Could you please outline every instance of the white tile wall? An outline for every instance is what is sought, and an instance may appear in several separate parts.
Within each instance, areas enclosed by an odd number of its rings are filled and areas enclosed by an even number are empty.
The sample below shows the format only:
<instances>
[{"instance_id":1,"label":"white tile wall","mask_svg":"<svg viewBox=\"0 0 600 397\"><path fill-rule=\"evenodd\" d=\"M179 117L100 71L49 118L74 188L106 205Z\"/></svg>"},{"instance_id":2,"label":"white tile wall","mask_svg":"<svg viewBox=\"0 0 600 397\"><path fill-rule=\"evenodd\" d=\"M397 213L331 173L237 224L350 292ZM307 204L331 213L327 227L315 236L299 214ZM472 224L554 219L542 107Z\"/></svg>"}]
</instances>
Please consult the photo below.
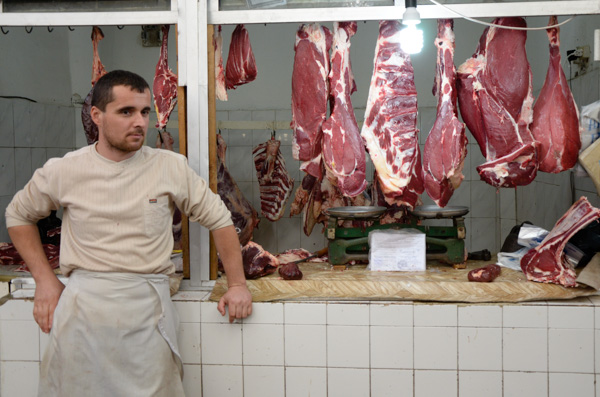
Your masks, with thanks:
<instances>
[{"instance_id":1,"label":"white tile wall","mask_svg":"<svg viewBox=\"0 0 600 397\"><path fill-rule=\"evenodd\" d=\"M254 303L255 316L231 325L216 312L216 303L204 301L206 294L190 295L183 293L176 296L175 305L181 319L179 341L184 361L184 385L187 395L208 396L428 396L591 396L597 394L596 378L600 360L600 328L595 320L596 308L600 306L600 299L580 299L567 302L532 303L496 305L415 304L411 302L298 302ZM41 333L32 320L32 301L12 300L0 307L0 386L2 395L35 396L40 359L49 337Z\"/></svg>"}]
</instances>

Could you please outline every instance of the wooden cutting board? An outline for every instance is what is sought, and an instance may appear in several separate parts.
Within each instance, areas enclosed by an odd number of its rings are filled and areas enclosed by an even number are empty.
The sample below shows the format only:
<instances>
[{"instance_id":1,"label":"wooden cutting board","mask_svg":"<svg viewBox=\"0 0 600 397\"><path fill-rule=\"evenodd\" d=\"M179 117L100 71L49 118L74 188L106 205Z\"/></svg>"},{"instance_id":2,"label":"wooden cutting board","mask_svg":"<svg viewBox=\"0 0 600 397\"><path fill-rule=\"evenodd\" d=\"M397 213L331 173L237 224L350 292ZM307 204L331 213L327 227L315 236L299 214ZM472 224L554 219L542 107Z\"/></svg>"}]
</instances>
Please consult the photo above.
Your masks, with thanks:
<instances>
[{"instance_id":1,"label":"wooden cutting board","mask_svg":"<svg viewBox=\"0 0 600 397\"><path fill-rule=\"evenodd\" d=\"M593 181L599 194L600 194L600 140L597 140L579 155L579 161Z\"/></svg>"}]
</instances>

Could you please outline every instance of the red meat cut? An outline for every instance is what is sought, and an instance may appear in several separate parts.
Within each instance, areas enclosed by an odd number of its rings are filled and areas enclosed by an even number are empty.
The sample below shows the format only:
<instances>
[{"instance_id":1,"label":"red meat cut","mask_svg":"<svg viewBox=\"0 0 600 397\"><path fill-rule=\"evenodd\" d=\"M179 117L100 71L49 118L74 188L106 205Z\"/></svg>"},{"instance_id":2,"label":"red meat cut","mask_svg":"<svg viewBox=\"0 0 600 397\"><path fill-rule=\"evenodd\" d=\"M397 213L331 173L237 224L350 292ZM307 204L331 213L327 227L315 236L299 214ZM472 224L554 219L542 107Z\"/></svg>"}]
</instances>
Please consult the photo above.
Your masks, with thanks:
<instances>
[{"instance_id":1,"label":"red meat cut","mask_svg":"<svg viewBox=\"0 0 600 397\"><path fill-rule=\"evenodd\" d=\"M491 264L484 267L479 268L471 270L468 274L468 280L472 282L491 282L499 276L501 272L501 267L496 264Z\"/></svg>"},{"instance_id":2,"label":"red meat cut","mask_svg":"<svg viewBox=\"0 0 600 397\"><path fill-rule=\"evenodd\" d=\"M331 70L329 74L330 94L333 110L330 118L323 123L323 158L328 178L337 186L343 195L353 197L363 192L367 186L366 177L366 165L364 144L355 117L351 99L352 90L355 86L350 63L350 38L356 33L357 27L356 22L334 22L333 52L331 58Z\"/></svg>"},{"instance_id":3,"label":"red meat cut","mask_svg":"<svg viewBox=\"0 0 600 397\"><path fill-rule=\"evenodd\" d=\"M280 266L278 271L281 277L285 280L298 280L302 279L303 275L297 264L293 263L287 263L281 266Z\"/></svg>"},{"instance_id":4,"label":"red meat cut","mask_svg":"<svg viewBox=\"0 0 600 397\"><path fill-rule=\"evenodd\" d=\"M320 26L317 22L309 25L302 24L296 33L294 65L292 76L292 117L291 128L293 132L292 151L294 159L302 161L300 169L320 179L322 175L321 161L322 141L322 126L326 118L329 91L328 86L328 77L330 69L328 53L332 43L332 36L328 28Z\"/></svg>"},{"instance_id":5,"label":"red meat cut","mask_svg":"<svg viewBox=\"0 0 600 397\"><path fill-rule=\"evenodd\" d=\"M481 179L494 187L515 187L529 184L536 176L538 167L537 154L537 144L529 128L533 118L532 76L525 49L526 31L488 27L481 37L476 53L458 68L458 100L462 118L477 141L487 162L476 167ZM493 24L517 27L526 27L525 19L518 17L496 18Z\"/></svg>"},{"instance_id":6,"label":"red meat cut","mask_svg":"<svg viewBox=\"0 0 600 397\"><path fill-rule=\"evenodd\" d=\"M228 99L225 83L225 72L223 64L222 49L222 44L221 25L218 25L218 29L216 26L213 41L214 50L215 54L215 79L216 83L215 86L216 96L219 100L223 101L227 101Z\"/></svg>"},{"instance_id":7,"label":"red meat cut","mask_svg":"<svg viewBox=\"0 0 600 397\"><path fill-rule=\"evenodd\" d=\"M579 113L561 64L559 27L546 29L550 43L550 62L545 81L538 98L533 109L533 122L531 126L531 132L540 145L538 150L539 166L540 171L551 173L556 173L570 169L574 166L578 159L579 151L581 147ZM557 16L551 16L548 25L557 25Z\"/></svg>"},{"instance_id":8,"label":"red meat cut","mask_svg":"<svg viewBox=\"0 0 600 397\"><path fill-rule=\"evenodd\" d=\"M253 231L259 223L258 214L251 204L243 195L234 179L231 176L225 165L226 144L221 135L217 135L217 192L231 213L232 220L236 229L241 245L244 246L252 239Z\"/></svg>"},{"instance_id":9,"label":"red meat cut","mask_svg":"<svg viewBox=\"0 0 600 397\"><path fill-rule=\"evenodd\" d=\"M93 92L93 87L100 77L107 73L107 72L100 59L98 51L98 42L104 38L102 30L97 26L93 26L91 37L93 48L92 78L91 80L92 88L85 99L82 108L82 121L88 145L98 141L98 129L91 117L91 104Z\"/></svg>"},{"instance_id":10,"label":"red meat cut","mask_svg":"<svg viewBox=\"0 0 600 397\"><path fill-rule=\"evenodd\" d=\"M244 271L246 279L254 279L274 273L279 265L279 260L274 256L265 250L259 244L249 241L242 249L242 255Z\"/></svg>"},{"instance_id":11,"label":"red meat cut","mask_svg":"<svg viewBox=\"0 0 600 397\"><path fill-rule=\"evenodd\" d=\"M458 120L456 84L456 69L453 62L455 45L453 29L453 19L439 19L438 24L438 35L435 41L438 52L434 91L434 95L437 95L437 117L425 143L423 157L423 168L425 187L428 194L439 207L445 207L456 189L460 186L464 177L462 172L467 151L467 139L465 133L465 125Z\"/></svg>"},{"instance_id":12,"label":"red meat cut","mask_svg":"<svg viewBox=\"0 0 600 397\"><path fill-rule=\"evenodd\" d=\"M177 77L168 66L168 39L169 25L162 25L162 30L163 36L159 60L156 66L153 84L154 103L157 116L157 122L155 126L160 130L165 129L169 118L177 102Z\"/></svg>"},{"instance_id":13,"label":"red meat cut","mask_svg":"<svg viewBox=\"0 0 600 397\"><path fill-rule=\"evenodd\" d=\"M580 230L590 223L600 218L600 210L590 204L586 197L581 197L556 223L554 227L539 245L529 251L521 260L520 265L528 280L539 282L560 284L566 287L577 287L576 274L571 264L565 257L563 251L569 239Z\"/></svg>"},{"instance_id":14,"label":"red meat cut","mask_svg":"<svg viewBox=\"0 0 600 397\"><path fill-rule=\"evenodd\" d=\"M395 20L380 22L379 35L375 52L374 69L370 87L364 122L361 133L376 170L378 179L386 202L390 205L404 205L412 208L417 203L418 195L424 191L422 169L418 138L417 92L414 81L414 72L410 58L400 47L400 23Z\"/></svg>"},{"instance_id":15,"label":"red meat cut","mask_svg":"<svg viewBox=\"0 0 600 397\"><path fill-rule=\"evenodd\" d=\"M257 68L248 33L243 24L238 24L232 34L228 57L226 65L225 80L227 89L234 89L238 86L248 83L255 80L257 76Z\"/></svg>"},{"instance_id":16,"label":"red meat cut","mask_svg":"<svg viewBox=\"0 0 600 397\"><path fill-rule=\"evenodd\" d=\"M283 215L286 204L293 190L294 182L287 171L284 158L280 150L281 141L273 139L270 140L257 146L253 151L255 167L260 189L261 211L264 216L271 221L278 221Z\"/></svg>"}]
</instances>

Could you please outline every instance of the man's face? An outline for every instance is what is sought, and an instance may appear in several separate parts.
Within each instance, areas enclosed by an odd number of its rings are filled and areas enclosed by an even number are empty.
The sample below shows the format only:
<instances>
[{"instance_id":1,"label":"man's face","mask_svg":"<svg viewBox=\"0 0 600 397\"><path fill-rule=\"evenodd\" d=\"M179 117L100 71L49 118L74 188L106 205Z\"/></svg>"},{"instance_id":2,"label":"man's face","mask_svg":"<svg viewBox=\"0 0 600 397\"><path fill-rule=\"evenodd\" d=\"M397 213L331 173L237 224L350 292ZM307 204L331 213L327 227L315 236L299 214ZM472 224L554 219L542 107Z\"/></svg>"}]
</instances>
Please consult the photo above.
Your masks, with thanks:
<instances>
[{"instance_id":1,"label":"man's face","mask_svg":"<svg viewBox=\"0 0 600 397\"><path fill-rule=\"evenodd\" d=\"M151 95L148 89L141 93L126 86L113 86L112 91L113 100L108 103L104 112L93 106L91 113L94 122L98 125L99 131L98 150L100 154L112 160L119 161L130 157L142 147L148 129L151 100Z\"/></svg>"}]
</instances>

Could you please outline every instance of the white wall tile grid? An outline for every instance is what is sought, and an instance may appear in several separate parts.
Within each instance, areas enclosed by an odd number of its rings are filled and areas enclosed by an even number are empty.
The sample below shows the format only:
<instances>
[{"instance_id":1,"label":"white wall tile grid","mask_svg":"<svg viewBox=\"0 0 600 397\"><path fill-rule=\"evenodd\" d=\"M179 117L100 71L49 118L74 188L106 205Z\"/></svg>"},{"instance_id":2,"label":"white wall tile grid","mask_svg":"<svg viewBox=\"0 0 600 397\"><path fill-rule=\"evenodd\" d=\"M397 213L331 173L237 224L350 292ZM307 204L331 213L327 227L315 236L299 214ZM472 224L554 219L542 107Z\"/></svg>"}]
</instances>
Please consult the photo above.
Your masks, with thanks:
<instances>
[{"instance_id":1,"label":"white wall tile grid","mask_svg":"<svg viewBox=\"0 0 600 397\"><path fill-rule=\"evenodd\" d=\"M567 389L576 396L594 396L598 387L594 381L600 373L600 316L600 297L582 298L570 301L547 301L518 304L435 304L410 302L296 302L254 303L254 315L246 320L232 324L216 310L217 303L208 301L205 293L193 295L183 291L173 298L181 320L179 340L185 367L184 387L188 395L217 396L337 396L534 396L564 396ZM35 396L41 354L47 343L47 336L40 332L32 317L32 301L12 300L0 307L0 395Z\"/></svg>"}]
</instances>

